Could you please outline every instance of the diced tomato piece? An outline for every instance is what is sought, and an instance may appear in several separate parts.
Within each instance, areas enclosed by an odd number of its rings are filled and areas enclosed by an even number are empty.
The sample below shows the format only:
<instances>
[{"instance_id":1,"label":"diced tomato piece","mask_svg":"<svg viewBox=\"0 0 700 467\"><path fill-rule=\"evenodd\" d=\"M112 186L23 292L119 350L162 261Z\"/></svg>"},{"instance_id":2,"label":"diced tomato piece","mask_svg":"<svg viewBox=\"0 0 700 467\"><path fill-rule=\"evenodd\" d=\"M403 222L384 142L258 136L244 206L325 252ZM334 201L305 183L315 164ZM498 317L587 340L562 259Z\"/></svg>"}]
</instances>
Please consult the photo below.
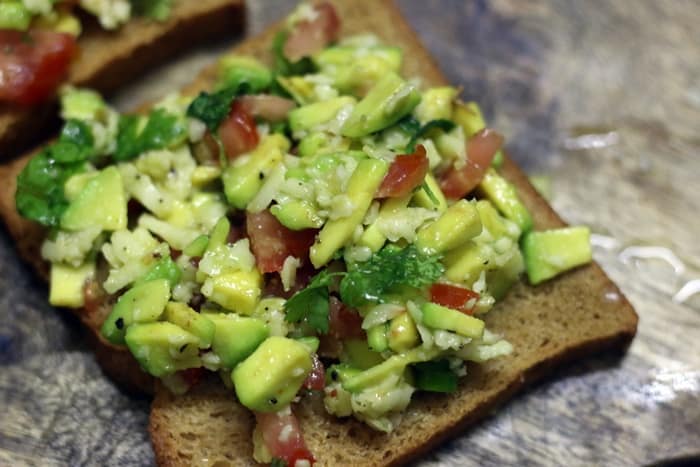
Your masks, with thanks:
<instances>
[{"instance_id":1,"label":"diced tomato piece","mask_svg":"<svg viewBox=\"0 0 700 467\"><path fill-rule=\"evenodd\" d=\"M431 286L430 292L431 296L431 301L440 305L463 312L463 313L472 315L475 301L479 299L479 294L471 290L461 287L448 284L436 283Z\"/></svg>"},{"instance_id":2,"label":"diced tomato piece","mask_svg":"<svg viewBox=\"0 0 700 467\"><path fill-rule=\"evenodd\" d=\"M219 127L218 132L222 142L226 156L231 160L255 148L259 142L259 137L254 118L237 99L232 104L229 114Z\"/></svg>"},{"instance_id":3,"label":"diced tomato piece","mask_svg":"<svg viewBox=\"0 0 700 467\"><path fill-rule=\"evenodd\" d=\"M413 154L401 155L396 156L381 184L375 198L398 197L402 197L409 194L424 181L426 175L429 169L429 163L425 148L419 144Z\"/></svg>"},{"instance_id":4,"label":"diced tomato piece","mask_svg":"<svg viewBox=\"0 0 700 467\"><path fill-rule=\"evenodd\" d=\"M327 2L323 2L313 6L315 13L315 18L311 20L307 19L303 20L296 24L288 36L283 49L283 53L286 58L293 62L297 61L304 57L312 55L326 47L329 44L337 40L340 32L340 20L334 6Z\"/></svg>"},{"instance_id":5,"label":"diced tomato piece","mask_svg":"<svg viewBox=\"0 0 700 467\"><path fill-rule=\"evenodd\" d=\"M203 378L205 373L205 369L200 367L198 368L191 368L179 371L178 373L187 384L191 388L198 384Z\"/></svg>"},{"instance_id":6,"label":"diced tomato piece","mask_svg":"<svg viewBox=\"0 0 700 467\"><path fill-rule=\"evenodd\" d=\"M337 339L356 338L363 338L366 336L365 332L362 328L362 318L357 311L347 306L334 296L330 296L329 323L329 330L328 335Z\"/></svg>"},{"instance_id":7,"label":"diced tomato piece","mask_svg":"<svg viewBox=\"0 0 700 467\"><path fill-rule=\"evenodd\" d=\"M482 129L470 138L467 143L467 155L468 159L465 165L459 168L451 167L443 176L440 181L440 186L445 196L451 199L460 199L469 193L480 183L489 167L495 155L502 146L504 140L503 136L491 129Z\"/></svg>"},{"instance_id":8,"label":"diced tomato piece","mask_svg":"<svg viewBox=\"0 0 700 467\"><path fill-rule=\"evenodd\" d=\"M274 413L269 413L255 412L257 423L257 427L261 434L265 445L273 458L278 458L286 462L288 466L293 467L298 460L307 460L312 466L315 460L311 453L306 446L303 437L298 421L291 410Z\"/></svg>"},{"instance_id":9,"label":"diced tomato piece","mask_svg":"<svg viewBox=\"0 0 700 467\"><path fill-rule=\"evenodd\" d=\"M296 231L290 230L279 222L269 211L265 210L258 213L248 213L246 223L247 233L251 243L251 249L255 257L258 268L262 273L275 272L280 272L287 257L291 256L303 260L308 258L308 252L314 241L317 230L311 229Z\"/></svg>"},{"instance_id":10,"label":"diced tomato piece","mask_svg":"<svg viewBox=\"0 0 700 467\"><path fill-rule=\"evenodd\" d=\"M312 356L313 367L311 371L302 385L307 389L321 391L325 388L325 369L320 359L315 352Z\"/></svg>"},{"instance_id":11,"label":"diced tomato piece","mask_svg":"<svg viewBox=\"0 0 700 467\"><path fill-rule=\"evenodd\" d=\"M10 102L23 105L33 105L44 101L52 96L60 83L65 79L72 59L78 50L75 39L72 35L41 30L25 32L4 30L0 30L0 101Z\"/></svg>"},{"instance_id":12,"label":"diced tomato piece","mask_svg":"<svg viewBox=\"0 0 700 467\"><path fill-rule=\"evenodd\" d=\"M246 110L253 116L262 118L271 122L278 122L286 119L289 111L297 106L293 100L273 95L243 95L237 99Z\"/></svg>"}]
</instances>

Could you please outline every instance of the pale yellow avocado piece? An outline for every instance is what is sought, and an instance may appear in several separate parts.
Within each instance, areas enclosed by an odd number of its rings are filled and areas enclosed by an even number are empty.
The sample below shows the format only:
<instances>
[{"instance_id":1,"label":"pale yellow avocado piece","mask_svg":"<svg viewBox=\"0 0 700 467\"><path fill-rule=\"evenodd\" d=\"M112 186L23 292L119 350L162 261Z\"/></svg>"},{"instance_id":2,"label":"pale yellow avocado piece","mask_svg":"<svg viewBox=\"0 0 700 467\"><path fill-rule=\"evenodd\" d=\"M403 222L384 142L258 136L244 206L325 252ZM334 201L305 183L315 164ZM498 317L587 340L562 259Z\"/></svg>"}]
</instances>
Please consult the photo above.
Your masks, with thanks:
<instances>
[{"instance_id":1,"label":"pale yellow avocado piece","mask_svg":"<svg viewBox=\"0 0 700 467\"><path fill-rule=\"evenodd\" d=\"M254 312L261 295L262 277L257 268L250 271L240 271L223 274L207 279L202 288L202 292L207 298L229 310L246 315L250 315Z\"/></svg>"},{"instance_id":2,"label":"pale yellow avocado piece","mask_svg":"<svg viewBox=\"0 0 700 467\"><path fill-rule=\"evenodd\" d=\"M445 276L451 281L459 283L463 283L470 286L477 280L482 271L486 270L488 265L488 257L483 250L486 247L473 241L469 241L460 247L452 251L446 256L444 261L446 266Z\"/></svg>"},{"instance_id":3,"label":"pale yellow avocado piece","mask_svg":"<svg viewBox=\"0 0 700 467\"><path fill-rule=\"evenodd\" d=\"M87 262L78 267L57 263L51 263L49 301L51 305L74 308L78 308L84 306L84 297L83 288L86 281L95 275L95 262Z\"/></svg>"},{"instance_id":4,"label":"pale yellow avocado piece","mask_svg":"<svg viewBox=\"0 0 700 467\"><path fill-rule=\"evenodd\" d=\"M392 319L389 327L388 338L388 344L391 349L396 352L402 352L411 349L420 343L420 337L415 324L409 313L405 312Z\"/></svg>"},{"instance_id":5,"label":"pale yellow avocado piece","mask_svg":"<svg viewBox=\"0 0 700 467\"><path fill-rule=\"evenodd\" d=\"M402 210L406 209L411 199L412 194L401 198L389 198L384 201L374 222L367 227L358 241L358 245L369 247L374 252L378 251L385 243L386 238L379 229L378 224L388 217Z\"/></svg>"},{"instance_id":6,"label":"pale yellow avocado piece","mask_svg":"<svg viewBox=\"0 0 700 467\"><path fill-rule=\"evenodd\" d=\"M451 206L436 220L418 232L416 242L417 247L427 253L441 253L459 247L481 233L482 226L479 214L474 204L466 200L461 200Z\"/></svg>"},{"instance_id":7,"label":"pale yellow avocado piece","mask_svg":"<svg viewBox=\"0 0 700 467\"><path fill-rule=\"evenodd\" d=\"M447 201L437 181L432 174L429 172L425 175L424 184L432 193L433 197L429 196L425 189L422 188L416 191L413 196L413 200L417 206L434 210L441 213L447 210L448 206Z\"/></svg>"},{"instance_id":8,"label":"pale yellow avocado piece","mask_svg":"<svg viewBox=\"0 0 700 467\"><path fill-rule=\"evenodd\" d=\"M329 262L333 255L351 239L355 229L362 221L372 201L374 194L382 182L389 166L385 161L377 159L362 159L350 178L346 192L353 204L353 210L349 216L328 221L320 231L315 242L310 249L310 259L314 267L318 268Z\"/></svg>"},{"instance_id":9,"label":"pale yellow avocado piece","mask_svg":"<svg viewBox=\"0 0 700 467\"><path fill-rule=\"evenodd\" d=\"M426 303L421 306L423 318L423 324L431 328L452 331L467 338L481 338L485 328L485 323L481 320L465 314L456 310L432 303Z\"/></svg>"},{"instance_id":10,"label":"pale yellow avocado piece","mask_svg":"<svg viewBox=\"0 0 700 467\"><path fill-rule=\"evenodd\" d=\"M61 219L61 228L75 231L97 226L106 231L112 231L126 229L127 225L127 200L121 175L119 171L114 165L103 170L96 176L87 182L85 186L67 208Z\"/></svg>"},{"instance_id":11,"label":"pale yellow avocado piece","mask_svg":"<svg viewBox=\"0 0 700 467\"><path fill-rule=\"evenodd\" d=\"M294 398L312 368L312 361L309 349L306 345L295 340L283 337L274 336L268 338L245 360L238 365L232 372L232 378L239 401L245 406L253 410L263 412L276 412L288 405Z\"/></svg>"}]
</instances>

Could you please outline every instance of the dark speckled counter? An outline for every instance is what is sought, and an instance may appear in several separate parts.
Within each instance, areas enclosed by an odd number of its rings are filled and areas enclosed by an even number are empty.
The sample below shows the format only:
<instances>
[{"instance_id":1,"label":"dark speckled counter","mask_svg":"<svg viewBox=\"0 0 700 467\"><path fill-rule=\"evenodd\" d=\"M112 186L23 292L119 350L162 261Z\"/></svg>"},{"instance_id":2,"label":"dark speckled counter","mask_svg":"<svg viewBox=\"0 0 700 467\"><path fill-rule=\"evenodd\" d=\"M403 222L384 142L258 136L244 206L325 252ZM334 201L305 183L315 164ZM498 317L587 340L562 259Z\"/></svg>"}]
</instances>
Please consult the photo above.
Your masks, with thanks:
<instances>
[{"instance_id":1,"label":"dark speckled counter","mask_svg":"<svg viewBox=\"0 0 700 467\"><path fill-rule=\"evenodd\" d=\"M540 1L496 0L490 1L404 0L399 5L453 83L462 85L465 97L479 101L493 125L506 135L511 155L533 175L546 175L553 205L568 222L592 226L595 257L620 286L640 314L639 334L626 356L593 357L562 370L520 396L487 419L418 463L422 465L569 465L643 465L667 459L700 455L700 292L700 189L700 49L696 27L700 22L700 2L638 0ZM79 323L53 311L45 302L46 289L18 259L6 232L0 228L0 465L140 466L154 463L146 432L149 400L124 394L102 375L81 336ZM123 93L117 101L124 108L190 81L194 71L231 43L195 52L153 74L153 79ZM250 34L283 15L294 2L250 0Z\"/></svg>"}]
</instances>

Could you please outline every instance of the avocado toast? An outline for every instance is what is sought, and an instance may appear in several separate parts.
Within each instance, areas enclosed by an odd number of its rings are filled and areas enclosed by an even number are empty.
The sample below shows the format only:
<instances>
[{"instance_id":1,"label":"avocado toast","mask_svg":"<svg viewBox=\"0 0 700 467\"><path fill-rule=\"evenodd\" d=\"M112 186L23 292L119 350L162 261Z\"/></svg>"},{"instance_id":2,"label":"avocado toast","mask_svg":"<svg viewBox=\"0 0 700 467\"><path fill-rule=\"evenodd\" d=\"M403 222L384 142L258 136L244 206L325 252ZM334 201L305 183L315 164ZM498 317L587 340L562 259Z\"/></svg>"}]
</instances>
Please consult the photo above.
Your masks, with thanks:
<instances>
[{"instance_id":1,"label":"avocado toast","mask_svg":"<svg viewBox=\"0 0 700 467\"><path fill-rule=\"evenodd\" d=\"M604 292L615 289L596 266L592 265L568 274L536 289L520 284L485 319L489 328L505 335L515 348L511 355L469 370L469 376L461 383L459 392L448 396L427 395L416 398L402 424L390 435L378 435L353 420L338 422L315 410L312 401L306 402L297 410L307 444L319 462L325 464L379 464L399 462L428 448L452 431L454 426L467 424L490 410L495 404L511 395L517 388L560 360L607 346L624 345L634 333L636 317L625 301L610 303L603 299ZM151 429L157 456L161 463L189 464L200 458L217 459L238 464L251 458L250 433L253 423L249 415L233 402L229 391L219 389L208 381L184 396L174 397L159 387L153 409ZM375 15L368 19L358 12L364 8L359 4L338 6L346 33L373 31L386 43L400 46L404 50L407 75L421 75L429 86L444 83L430 60L403 23L396 21L397 11L390 6L374 8ZM516 185L520 197L533 215L536 229L559 227L562 223L531 188L520 172L507 160L501 170L503 175ZM266 37L244 45L241 52L264 56L274 33L270 32ZM211 71L192 92L209 87L213 77ZM15 237L21 238L21 224L11 223ZM414 420L420 420L421 429L416 431Z\"/></svg>"},{"instance_id":2,"label":"avocado toast","mask_svg":"<svg viewBox=\"0 0 700 467\"><path fill-rule=\"evenodd\" d=\"M168 14L158 20L147 17L135 17L115 30L105 30L90 18L83 27L83 31L76 41L77 46L64 83L90 87L106 93L115 91L120 85L124 85L155 65L198 43L222 37L242 30L245 16L243 2L239 0L215 0L193 1L174 1ZM37 132L47 132L49 123L56 121L56 101L52 98L46 101L27 106L14 104L4 101L0 102L0 154L2 159L7 159L37 143Z\"/></svg>"}]
</instances>

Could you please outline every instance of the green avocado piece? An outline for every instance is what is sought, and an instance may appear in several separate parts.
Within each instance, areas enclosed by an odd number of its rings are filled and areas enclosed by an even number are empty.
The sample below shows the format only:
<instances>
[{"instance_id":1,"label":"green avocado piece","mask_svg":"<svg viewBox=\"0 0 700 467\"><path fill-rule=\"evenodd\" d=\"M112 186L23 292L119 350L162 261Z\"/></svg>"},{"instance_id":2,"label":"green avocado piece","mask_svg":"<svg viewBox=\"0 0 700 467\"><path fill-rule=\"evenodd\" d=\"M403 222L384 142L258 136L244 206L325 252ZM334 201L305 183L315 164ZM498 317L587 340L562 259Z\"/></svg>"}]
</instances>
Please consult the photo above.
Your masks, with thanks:
<instances>
[{"instance_id":1,"label":"green avocado piece","mask_svg":"<svg viewBox=\"0 0 700 467\"><path fill-rule=\"evenodd\" d=\"M405 81L393 71L384 75L359 103L355 107L353 111L342 127L341 134L348 137L359 138L389 127L408 114L420 103L421 95L415 86Z\"/></svg>"},{"instance_id":2,"label":"green avocado piece","mask_svg":"<svg viewBox=\"0 0 700 467\"><path fill-rule=\"evenodd\" d=\"M481 272L488 269L488 262L490 257L485 249L489 247L477 243L473 241L468 241L467 243L452 251L446 256L444 260L446 268L445 275L449 280L458 283L462 283L470 285L479 278Z\"/></svg>"},{"instance_id":3,"label":"green avocado piece","mask_svg":"<svg viewBox=\"0 0 700 467\"><path fill-rule=\"evenodd\" d=\"M283 337L274 336L267 339L246 359L235 368L232 373L232 378L239 401L251 410L263 412L276 412L291 403L312 368L312 359L307 346L295 340Z\"/></svg>"},{"instance_id":4,"label":"green avocado piece","mask_svg":"<svg viewBox=\"0 0 700 467\"><path fill-rule=\"evenodd\" d=\"M126 345L139 363L150 375L160 377L171 374L179 370L190 368L196 368L201 366L201 361L198 354L198 337L169 322L136 323L128 327L125 338Z\"/></svg>"},{"instance_id":5,"label":"green avocado piece","mask_svg":"<svg viewBox=\"0 0 700 467\"><path fill-rule=\"evenodd\" d=\"M96 226L108 231L127 229L127 200L121 175L118 169L114 166L110 166L88 181L83 189L70 204L61 218L61 228L74 231Z\"/></svg>"},{"instance_id":6,"label":"green avocado piece","mask_svg":"<svg viewBox=\"0 0 700 467\"><path fill-rule=\"evenodd\" d=\"M291 110L288 116L290 128L293 132L304 130L309 131L324 123L328 122L335 118L339 111L345 107L354 105L356 101L352 96L343 96L310 104Z\"/></svg>"},{"instance_id":7,"label":"green avocado piece","mask_svg":"<svg viewBox=\"0 0 700 467\"><path fill-rule=\"evenodd\" d=\"M348 364L344 363L340 363L331 365L325 372L326 384L331 384L335 382L339 382L343 383L352 377L362 372L362 369L356 368Z\"/></svg>"},{"instance_id":8,"label":"green avocado piece","mask_svg":"<svg viewBox=\"0 0 700 467\"><path fill-rule=\"evenodd\" d=\"M350 140L346 138L340 138L325 132L314 132L302 138L299 142L297 149L299 156L303 158L306 158L320 154L330 152L347 151L350 146Z\"/></svg>"},{"instance_id":9,"label":"green avocado piece","mask_svg":"<svg viewBox=\"0 0 700 467\"><path fill-rule=\"evenodd\" d=\"M107 110L107 106L100 94L90 89L78 88L70 88L65 92L61 94L61 117L65 120L71 119L86 120L94 120L101 116L101 114Z\"/></svg>"},{"instance_id":10,"label":"green avocado piece","mask_svg":"<svg viewBox=\"0 0 700 467\"><path fill-rule=\"evenodd\" d=\"M11 29L25 31L28 29L32 19L32 15L22 3L21 1L5 1L0 4L0 29Z\"/></svg>"},{"instance_id":11,"label":"green avocado piece","mask_svg":"<svg viewBox=\"0 0 700 467\"><path fill-rule=\"evenodd\" d=\"M402 49L395 47L378 46L372 47L361 47L338 46L327 48L312 58L323 73L333 78L335 87L343 93L363 95L383 76L389 72L399 72L402 64Z\"/></svg>"},{"instance_id":12,"label":"green avocado piece","mask_svg":"<svg viewBox=\"0 0 700 467\"><path fill-rule=\"evenodd\" d=\"M367 341L363 339L347 339L343 341L343 354L340 360L354 367L362 370L370 368L380 363L384 360L380 354L370 348Z\"/></svg>"},{"instance_id":13,"label":"green avocado piece","mask_svg":"<svg viewBox=\"0 0 700 467\"><path fill-rule=\"evenodd\" d=\"M127 328L134 323L142 323L156 321L161 315L170 298L170 286L167 279L157 279L132 288L122 295L101 327L101 334L110 342L117 345L124 344L124 338Z\"/></svg>"},{"instance_id":14,"label":"green avocado piece","mask_svg":"<svg viewBox=\"0 0 700 467\"><path fill-rule=\"evenodd\" d=\"M431 120L450 120L452 117L452 110L453 102L458 94L458 89L451 87L439 87L427 89L422 95L421 103L416 107L414 114L423 125Z\"/></svg>"},{"instance_id":15,"label":"green avocado piece","mask_svg":"<svg viewBox=\"0 0 700 467\"><path fill-rule=\"evenodd\" d=\"M191 242L183 251L184 254L190 257L202 257L207 250L209 243L209 236L205 235L200 235Z\"/></svg>"},{"instance_id":16,"label":"green avocado piece","mask_svg":"<svg viewBox=\"0 0 700 467\"><path fill-rule=\"evenodd\" d=\"M586 227L569 227L565 228L534 232L530 232L523 237L522 248L527 274L531 284L536 285L563 272L588 263L592 260L592 253L590 243L590 230Z\"/></svg>"},{"instance_id":17,"label":"green avocado piece","mask_svg":"<svg viewBox=\"0 0 700 467\"><path fill-rule=\"evenodd\" d=\"M205 252L210 251L214 251L217 247L222 246L227 244L230 231L230 222L226 216L220 218L214 226L208 239L207 240L207 244Z\"/></svg>"},{"instance_id":18,"label":"green avocado piece","mask_svg":"<svg viewBox=\"0 0 700 467\"><path fill-rule=\"evenodd\" d=\"M474 203L464 200L460 200L448 208L439 218L418 232L416 240L416 246L425 253L441 253L458 247L480 234L482 229L480 217Z\"/></svg>"},{"instance_id":19,"label":"green avocado piece","mask_svg":"<svg viewBox=\"0 0 700 467\"><path fill-rule=\"evenodd\" d=\"M487 271L486 276L486 281L488 292L491 295L497 300L501 300L520 277L524 270L524 264L523 257L519 249L516 249L512 257L500 268Z\"/></svg>"},{"instance_id":20,"label":"green avocado piece","mask_svg":"<svg viewBox=\"0 0 700 467\"><path fill-rule=\"evenodd\" d=\"M263 90L270 87L273 81L273 77L272 73L268 68L255 58L249 56L235 55L226 55L219 60L218 64L217 85L217 89L227 88L231 87L239 89L243 86L246 86L245 91L252 94L258 93Z\"/></svg>"},{"instance_id":21,"label":"green avocado piece","mask_svg":"<svg viewBox=\"0 0 700 467\"><path fill-rule=\"evenodd\" d=\"M372 386L379 384L389 376L402 374L409 364L430 360L436 356L441 351L434 349L428 350L418 347L406 352L396 355L390 357L381 363L354 375L341 382L345 390L355 393Z\"/></svg>"},{"instance_id":22,"label":"green avocado piece","mask_svg":"<svg viewBox=\"0 0 700 467\"><path fill-rule=\"evenodd\" d=\"M498 212L491 202L487 200L480 200L475 204L483 226L494 238L508 237L517 240L517 235L508 230L505 220Z\"/></svg>"},{"instance_id":23,"label":"green avocado piece","mask_svg":"<svg viewBox=\"0 0 700 467\"><path fill-rule=\"evenodd\" d=\"M283 203L274 205L270 208L270 212L286 227L292 230L300 230L312 228L320 228L323 224L323 219L319 216L314 208L309 202L301 200L291 200Z\"/></svg>"},{"instance_id":24,"label":"green avocado piece","mask_svg":"<svg viewBox=\"0 0 700 467\"><path fill-rule=\"evenodd\" d=\"M514 186L501 176L493 169L489 169L479 185L480 190L506 218L516 223L522 232L528 232L532 227L533 223L531 215L518 196Z\"/></svg>"},{"instance_id":25,"label":"green avocado piece","mask_svg":"<svg viewBox=\"0 0 700 467\"><path fill-rule=\"evenodd\" d=\"M389 348L388 342L387 331L388 323L383 323L385 324L376 325L372 327L367 330L367 337L368 347L372 350L376 352L383 352Z\"/></svg>"},{"instance_id":26,"label":"green avocado piece","mask_svg":"<svg viewBox=\"0 0 700 467\"><path fill-rule=\"evenodd\" d=\"M221 360L221 365L226 368L232 368L252 354L259 345L268 337L269 331L267 325L261 320L255 318L243 317L233 314L207 314L207 317L215 324L215 331L211 346L213 350Z\"/></svg>"},{"instance_id":27,"label":"green avocado piece","mask_svg":"<svg viewBox=\"0 0 700 467\"><path fill-rule=\"evenodd\" d=\"M134 287L157 279L166 279L170 285L170 287L174 287L179 282L182 275L182 272L178 265L174 262L170 256L164 256L157 261L145 274L145 275L138 279L134 283Z\"/></svg>"},{"instance_id":28,"label":"green avocado piece","mask_svg":"<svg viewBox=\"0 0 700 467\"><path fill-rule=\"evenodd\" d=\"M320 345L320 340L318 337L310 336L306 336L304 337L296 338L297 341L303 344L313 353L317 352Z\"/></svg>"},{"instance_id":29,"label":"green avocado piece","mask_svg":"<svg viewBox=\"0 0 700 467\"><path fill-rule=\"evenodd\" d=\"M215 333L216 327L213 321L206 316L197 312L184 303L174 302L169 302L166 306L163 315L164 320L174 324L186 331L198 337L200 349L205 349L211 347Z\"/></svg>"},{"instance_id":30,"label":"green avocado piece","mask_svg":"<svg viewBox=\"0 0 700 467\"><path fill-rule=\"evenodd\" d=\"M319 268L330 261L334 254L350 240L357 225L361 223L373 199L374 194L382 182L389 166L385 161L377 159L366 159L360 161L356 169L350 178L346 193L354 205L352 213L348 216L327 221L317 236L316 240L310 250L310 259L315 268Z\"/></svg>"},{"instance_id":31,"label":"green avocado piece","mask_svg":"<svg viewBox=\"0 0 700 467\"><path fill-rule=\"evenodd\" d=\"M51 263L49 303L54 306L81 308L84 304L84 293L83 289L86 281L95 275L96 267L94 262L89 261L77 267L59 263Z\"/></svg>"},{"instance_id":32,"label":"green avocado piece","mask_svg":"<svg viewBox=\"0 0 700 467\"><path fill-rule=\"evenodd\" d=\"M410 349L416 346L420 343L420 337L415 323L409 313L404 312L393 318L390 323L388 335L388 342L389 348L395 352L402 352Z\"/></svg>"},{"instance_id":33,"label":"green avocado piece","mask_svg":"<svg viewBox=\"0 0 700 467\"><path fill-rule=\"evenodd\" d=\"M483 321L458 311L433 303L426 303L421 306L423 318L423 324L431 328L452 331L465 337L472 338L480 338L483 334L485 325Z\"/></svg>"}]
</instances>

